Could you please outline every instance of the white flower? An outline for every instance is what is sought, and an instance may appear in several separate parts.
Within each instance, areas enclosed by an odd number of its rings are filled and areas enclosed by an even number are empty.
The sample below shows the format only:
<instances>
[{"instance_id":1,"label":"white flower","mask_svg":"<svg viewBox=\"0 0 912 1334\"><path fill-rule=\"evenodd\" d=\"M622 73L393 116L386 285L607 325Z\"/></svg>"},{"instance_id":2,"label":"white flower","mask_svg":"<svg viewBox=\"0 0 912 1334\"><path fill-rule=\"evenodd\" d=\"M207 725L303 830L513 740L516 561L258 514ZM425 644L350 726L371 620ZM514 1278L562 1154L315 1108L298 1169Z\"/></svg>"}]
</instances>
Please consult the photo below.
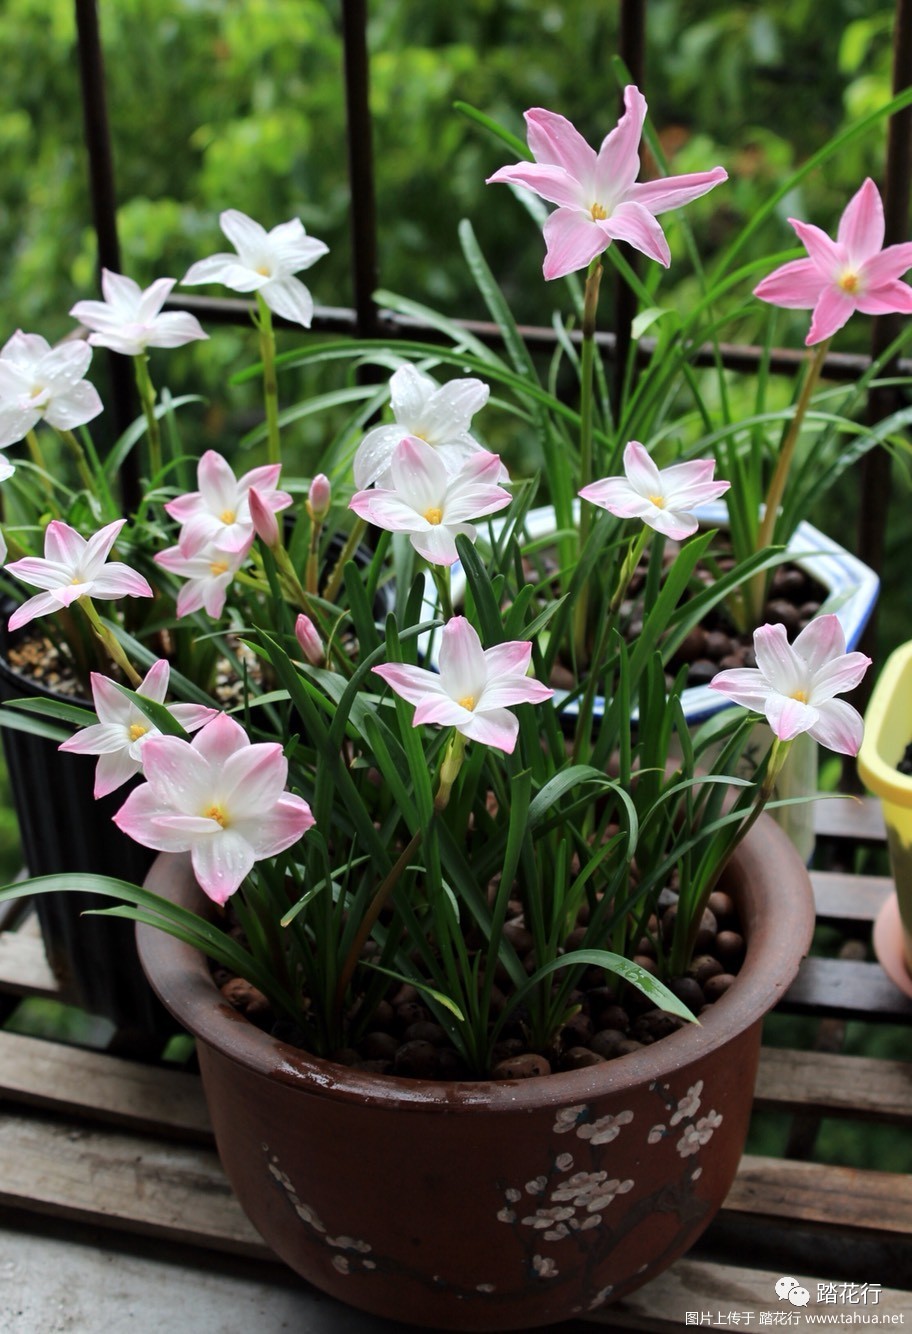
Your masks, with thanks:
<instances>
[{"instance_id":1,"label":"white flower","mask_svg":"<svg viewBox=\"0 0 912 1334\"><path fill-rule=\"evenodd\" d=\"M670 1125L677 1125L683 1118L694 1116L699 1109L701 1102L700 1096L703 1088L703 1081L701 1080L689 1088L687 1093L678 1103L675 1111L670 1118Z\"/></svg>"},{"instance_id":2,"label":"white flower","mask_svg":"<svg viewBox=\"0 0 912 1334\"><path fill-rule=\"evenodd\" d=\"M104 408L95 387L83 378L92 359L92 350L84 339L68 341L52 348L42 336L24 333L20 330L12 335L0 352L0 449L23 439L42 418L59 430L71 430L95 418ZM3 460L0 481L10 475L14 469Z\"/></svg>"},{"instance_id":3,"label":"white flower","mask_svg":"<svg viewBox=\"0 0 912 1334\"><path fill-rule=\"evenodd\" d=\"M633 1111L626 1110L614 1116L607 1115L593 1122L585 1123L577 1128L576 1133L579 1138L590 1141L596 1145L610 1142L617 1137L622 1126L630 1123L633 1119Z\"/></svg>"},{"instance_id":4,"label":"white flower","mask_svg":"<svg viewBox=\"0 0 912 1334\"><path fill-rule=\"evenodd\" d=\"M394 452L405 435L418 437L436 450L449 471L457 472L467 458L484 447L469 433L472 416L484 406L489 396L489 387L480 380L469 378L454 379L441 386L431 377L406 364L396 370L390 381L390 403L396 424L382 425L369 431L359 446L354 459L354 481L359 490L379 482L386 486ZM495 480L505 480L505 473Z\"/></svg>"},{"instance_id":5,"label":"white flower","mask_svg":"<svg viewBox=\"0 0 912 1334\"><path fill-rule=\"evenodd\" d=\"M221 213L219 220L222 232L235 247L236 254L222 252L193 264L182 281L184 285L220 283L239 293L259 292L265 303L273 312L305 327L310 327L315 307L309 289L293 274L310 266L329 251L325 243L307 235L301 221L296 218L267 231L259 224L238 210L230 209Z\"/></svg>"},{"instance_id":6,"label":"white flower","mask_svg":"<svg viewBox=\"0 0 912 1334\"><path fill-rule=\"evenodd\" d=\"M178 543L181 554L189 558L210 544L226 552L249 550L254 531L250 508L250 490L255 487L263 504L272 512L280 511L292 503L292 495L276 489L281 469L281 464L259 466L237 477L227 460L216 451L207 449L200 459L197 468L198 490L179 496L165 505L166 511L182 525Z\"/></svg>"},{"instance_id":7,"label":"white flower","mask_svg":"<svg viewBox=\"0 0 912 1334\"><path fill-rule=\"evenodd\" d=\"M678 1152L682 1158L689 1156L695 1153L711 1139L714 1131L722 1122L722 1115L712 1111L694 1124L687 1127L676 1146Z\"/></svg>"},{"instance_id":8,"label":"white flower","mask_svg":"<svg viewBox=\"0 0 912 1334\"><path fill-rule=\"evenodd\" d=\"M195 340L209 338L194 315L183 312L159 313L177 280L161 277L144 290L129 277L104 269L102 273L103 301L83 300L72 307L70 315L92 330L88 341L94 346L103 346L128 356L143 355L148 347L174 348Z\"/></svg>"},{"instance_id":9,"label":"white flower","mask_svg":"<svg viewBox=\"0 0 912 1334\"><path fill-rule=\"evenodd\" d=\"M560 1109L557 1113L555 1122L552 1128L554 1133L561 1134L573 1131L582 1117L587 1113L586 1105L575 1105L570 1107Z\"/></svg>"},{"instance_id":10,"label":"white flower","mask_svg":"<svg viewBox=\"0 0 912 1334\"><path fill-rule=\"evenodd\" d=\"M728 481L712 481L715 460L695 460L681 463L659 470L643 446L635 440L626 445L623 458L625 477L607 477L581 488L580 496L621 518L639 518L650 527L673 539L680 540L697 531L698 523L693 511L696 507L720 496L731 486Z\"/></svg>"},{"instance_id":11,"label":"white flower","mask_svg":"<svg viewBox=\"0 0 912 1334\"><path fill-rule=\"evenodd\" d=\"M647 1139L648 1144L652 1145L658 1143L664 1138L666 1131L666 1127L661 1124L656 1124L650 1130Z\"/></svg>"},{"instance_id":12,"label":"white flower","mask_svg":"<svg viewBox=\"0 0 912 1334\"><path fill-rule=\"evenodd\" d=\"M538 1277L547 1278L557 1277L559 1272L556 1265L555 1261L549 1257L544 1257L540 1255L535 1255L532 1259L532 1265L534 1271Z\"/></svg>"},{"instance_id":13,"label":"white flower","mask_svg":"<svg viewBox=\"0 0 912 1334\"><path fill-rule=\"evenodd\" d=\"M142 749L147 739L162 734L135 703L121 692L113 681L99 673L91 672L91 680L94 703L99 722L86 727L59 745L62 751L99 756L95 777L94 796L100 798L115 790L142 769ZM144 679L136 688L137 693L159 704L164 702L170 675L169 663L163 659L155 662ZM216 715L216 710L202 705L177 703L169 706L169 711L186 731L195 731Z\"/></svg>"}]
</instances>

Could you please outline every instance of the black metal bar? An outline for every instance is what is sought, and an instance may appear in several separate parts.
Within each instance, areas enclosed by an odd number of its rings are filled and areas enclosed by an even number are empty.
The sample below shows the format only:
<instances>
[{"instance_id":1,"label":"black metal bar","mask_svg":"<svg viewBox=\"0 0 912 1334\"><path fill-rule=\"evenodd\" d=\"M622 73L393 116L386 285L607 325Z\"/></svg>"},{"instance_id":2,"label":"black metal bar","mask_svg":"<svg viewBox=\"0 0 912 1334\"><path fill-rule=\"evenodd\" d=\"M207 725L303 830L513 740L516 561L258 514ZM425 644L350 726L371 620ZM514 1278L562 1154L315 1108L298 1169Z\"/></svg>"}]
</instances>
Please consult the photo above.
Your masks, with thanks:
<instances>
[{"instance_id":1,"label":"black metal bar","mask_svg":"<svg viewBox=\"0 0 912 1334\"><path fill-rule=\"evenodd\" d=\"M75 0L77 43L93 222L97 240L97 257L99 276L102 267L120 272L120 255L116 216L116 199L113 160L106 101L104 66L96 0ZM118 353L108 352L108 370L111 390L109 412L115 433L119 436L137 415L137 403L129 360ZM136 509L141 497L138 469L135 457L132 453L124 462L120 476L122 500L128 509Z\"/></svg>"},{"instance_id":2,"label":"black metal bar","mask_svg":"<svg viewBox=\"0 0 912 1334\"><path fill-rule=\"evenodd\" d=\"M350 193L350 214L353 296L359 336L372 337L377 331L377 311L373 298L378 279L376 211L372 141L372 121L369 100L369 62L367 46L367 0L343 0L342 15Z\"/></svg>"},{"instance_id":3,"label":"black metal bar","mask_svg":"<svg viewBox=\"0 0 912 1334\"><path fill-rule=\"evenodd\" d=\"M720 363L727 369L754 374L766 358L769 374L792 375L806 362L805 350L792 348L775 348L770 351L754 345L721 343L704 345L694 350L691 361L696 366L714 366ZM252 302L239 298L197 297L182 293L167 299L166 309L190 311L204 322L219 324L247 324L255 307ZM431 344L442 345L451 342L440 330L416 318L402 316L378 307L376 311L376 337L415 339ZM359 337L359 316L355 309L317 306L310 333ZM872 360L868 355L830 352L825 360L824 379L837 382L855 381L869 369ZM557 338L552 327L521 325L518 332L532 351L551 352L557 347ZM503 336L498 326L492 322L460 319L452 323L491 347L502 346ZM597 332L595 341L603 355L613 361L617 355L617 340L614 332ZM645 336L637 344L637 360L646 363L655 351L655 341ZM896 374L912 377L912 358L903 358L896 365ZM277 315L273 319L276 327L301 328ZM574 343L580 342L579 329L567 334Z\"/></svg>"},{"instance_id":4,"label":"black metal bar","mask_svg":"<svg viewBox=\"0 0 912 1334\"><path fill-rule=\"evenodd\" d=\"M632 339L632 328L638 309L638 299L631 287L617 274L615 280L614 298L615 330L617 341L613 388L613 400L616 411L622 401L624 380ZM645 79L645 32L646 0L622 0L620 11L619 54L627 67L634 83L642 89ZM638 256L625 244L621 251L634 269L638 268Z\"/></svg>"}]
</instances>

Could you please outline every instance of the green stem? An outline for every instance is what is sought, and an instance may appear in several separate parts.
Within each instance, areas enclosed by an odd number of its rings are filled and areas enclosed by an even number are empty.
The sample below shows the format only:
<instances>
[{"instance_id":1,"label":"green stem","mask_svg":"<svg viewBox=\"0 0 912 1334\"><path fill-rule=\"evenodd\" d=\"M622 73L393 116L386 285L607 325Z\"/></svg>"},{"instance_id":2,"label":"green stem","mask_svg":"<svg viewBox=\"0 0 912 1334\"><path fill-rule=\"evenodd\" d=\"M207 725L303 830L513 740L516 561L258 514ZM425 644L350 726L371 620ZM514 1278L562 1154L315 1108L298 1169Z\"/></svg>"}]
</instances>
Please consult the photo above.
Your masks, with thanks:
<instances>
[{"instance_id":1,"label":"green stem","mask_svg":"<svg viewBox=\"0 0 912 1334\"><path fill-rule=\"evenodd\" d=\"M764 777L754 799L752 807L744 820L734 825L726 844L716 859L715 867L702 889L697 904L691 909L686 931L676 932L670 959L670 975L674 978L683 974L690 961L707 903L734 851L747 835L774 794L776 783L784 765L792 743L775 737L768 756Z\"/></svg>"},{"instance_id":2,"label":"green stem","mask_svg":"<svg viewBox=\"0 0 912 1334\"><path fill-rule=\"evenodd\" d=\"M347 538L345 544L327 583L323 595L326 601L334 601L342 581L345 566L352 557L357 549L367 528L366 522L358 519Z\"/></svg>"},{"instance_id":3,"label":"green stem","mask_svg":"<svg viewBox=\"0 0 912 1334\"><path fill-rule=\"evenodd\" d=\"M63 429L58 429L58 436L68 448L75 459L76 467L83 485L90 494L94 494L96 490L95 480L90 469L83 447L71 431Z\"/></svg>"},{"instance_id":4,"label":"green stem","mask_svg":"<svg viewBox=\"0 0 912 1334\"><path fill-rule=\"evenodd\" d=\"M791 463L807 411L821 374L831 341L826 339L814 348L795 410L780 447L776 464L767 494L757 537L757 551L762 551L772 544L779 512L785 491ZM768 572L762 570L751 582L750 603L755 625L759 624L765 600Z\"/></svg>"},{"instance_id":5,"label":"green stem","mask_svg":"<svg viewBox=\"0 0 912 1334\"><path fill-rule=\"evenodd\" d=\"M432 564L431 571L440 601L441 614L445 622L449 620L454 616L454 610L451 593L451 572L449 567L440 567Z\"/></svg>"},{"instance_id":6,"label":"green stem","mask_svg":"<svg viewBox=\"0 0 912 1334\"><path fill-rule=\"evenodd\" d=\"M37 434L34 429L30 429L26 436L27 445L33 462L41 477L42 485L48 499L50 509L56 516L59 512L51 481L51 472L44 457Z\"/></svg>"},{"instance_id":7,"label":"green stem","mask_svg":"<svg viewBox=\"0 0 912 1334\"><path fill-rule=\"evenodd\" d=\"M305 574L305 588L309 594L316 594L318 590L319 568L319 545L323 524L311 515L311 522L309 543Z\"/></svg>"},{"instance_id":8,"label":"green stem","mask_svg":"<svg viewBox=\"0 0 912 1334\"><path fill-rule=\"evenodd\" d=\"M77 600L77 605L81 608L97 638L102 643L112 662L120 668L134 689L141 685L142 679L127 658L122 647L110 630L104 626L90 598L85 594Z\"/></svg>"},{"instance_id":9,"label":"green stem","mask_svg":"<svg viewBox=\"0 0 912 1334\"><path fill-rule=\"evenodd\" d=\"M156 394L148 369L148 358L143 352L133 357L136 383L147 425L147 437L148 441L150 478L155 479L160 473L162 466L162 447L159 423L155 413Z\"/></svg>"},{"instance_id":10,"label":"green stem","mask_svg":"<svg viewBox=\"0 0 912 1334\"><path fill-rule=\"evenodd\" d=\"M594 408L593 379L597 309L602 270L601 258L597 257L590 262L586 278L581 329L582 339L580 362L580 490L593 480L593 414ZM583 664L585 659L588 613L588 591L585 585L580 591L574 618L574 639L578 664ZM587 506L583 505L580 513L579 536L579 552L584 549L591 523L591 515Z\"/></svg>"},{"instance_id":11,"label":"green stem","mask_svg":"<svg viewBox=\"0 0 912 1334\"><path fill-rule=\"evenodd\" d=\"M280 463L280 451L278 409L278 390L275 361L276 345L271 311L259 292L256 295L258 316L255 322L259 332L261 358L263 365L264 400L267 428L267 459L270 464Z\"/></svg>"},{"instance_id":12,"label":"green stem","mask_svg":"<svg viewBox=\"0 0 912 1334\"><path fill-rule=\"evenodd\" d=\"M617 614L629 586L631 580L638 566L647 542L651 529L643 522L640 532L636 538L632 540L621 567L616 588L608 608L608 617L612 618Z\"/></svg>"}]
</instances>

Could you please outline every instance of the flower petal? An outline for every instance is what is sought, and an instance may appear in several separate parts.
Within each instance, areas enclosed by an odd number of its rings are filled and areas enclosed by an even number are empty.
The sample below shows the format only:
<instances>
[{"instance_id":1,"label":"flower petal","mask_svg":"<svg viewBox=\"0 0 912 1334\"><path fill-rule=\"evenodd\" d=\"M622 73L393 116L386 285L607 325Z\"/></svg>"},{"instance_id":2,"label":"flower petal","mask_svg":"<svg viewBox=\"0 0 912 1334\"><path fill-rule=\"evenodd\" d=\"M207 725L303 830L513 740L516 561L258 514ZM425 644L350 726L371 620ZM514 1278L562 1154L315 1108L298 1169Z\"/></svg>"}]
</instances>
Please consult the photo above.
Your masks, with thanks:
<instances>
[{"instance_id":1,"label":"flower petal","mask_svg":"<svg viewBox=\"0 0 912 1334\"><path fill-rule=\"evenodd\" d=\"M690 173L633 184L627 194L628 200L645 208L653 215L681 207L702 196L728 178L728 173L720 166L705 172Z\"/></svg>"},{"instance_id":2,"label":"flower petal","mask_svg":"<svg viewBox=\"0 0 912 1334\"><path fill-rule=\"evenodd\" d=\"M788 741L802 733L811 730L819 721L820 716L817 708L790 696L779 694L771 694L766 702L765 713L768 724L780 741Z\"/></svg>"},{"instance_id":3,"label":"flower petal","mask_svg":"<svg viewBox=\"0 0 912 1334\"><path fill-rule=\"evenodd\" d=\"M543 267L543 274L546 280L554 280L573 272L587 267L591 260L604 251L610 243L610 238L588 215L569 208L559 208L545 220L543 231L547 252Z\"/></svg>"},{"instance_id":4,"label":"flower petal","mask_svg":"<svg viewBox=\"0 0 912 1334\"><path fill-rule=\"evenodd\" d=\"M484 653L477 633L465 617L455 616L449 620L442 631L439 658L441 681L447 694L458 701L470 697L477 702L481 696L487 681L487 667Z\"/></svg>"},{"instance_id":5,"label":"flower petal","mask_svg":"<svg viewBox=\"0 0 912 1334\"><path fill-rule=\"evenodd\" d=\"M568 119L558 114L542 108L531 108L524 115L527 127L527 139L529 147L538 163L561 167L572 177L584 185L594 181L597 159L596 153Z\"/></svg>"},{"instance_id":6,"label":"flower petal","mask_svg":"<svg viewBox=\"0 0 912 1334\"><path fill-rule=\"evenodd\" d=\"M496 709L489 712L476 712L471 714L469 720L458 728L469 739L496 748L510 755L514 749L520 725L515 715L505 709Z\"/></svg>"},{"instance_id":7,"label":"flower petal","mask_svg":"<svg viewBox=\"0 0 912 1334\"><path fill-rule=\"evenodd\" d=\"M639 147L647 110L646 99L635 85L626 85L623 95L625 109L616 126L604 137L598 153L594 181L596 199L604 204L627 195L636 180L640 168Z\"/></svg>"},{"instance_id":8,"label":"flower petal","mask_svg":"<svg viewBox=\"0 0 912 1334\"><path fill-rule=\"evenodd\" d=\"M613 239L624 241L665 267L670 266L670 251L662 228L650 211L640 203L630 199L618 205L607 219L599 225L604 232Z\"/></svg>"},{"instance_id":9,"label":"flower petal","mask_svg":"<svg viewBox=\"0 0 912 1334\"><path fill-rule=\"evenodd\" d=\"M845 325L857 307L855 300L840 289L832 286L823 290L814 309L811 326L805 341L808 347L827 339Z\"/></svg>"},{"instance_id":10,"label":"flower petal","mask_svg":"<svg viewBox=\"0 0 912 1334\"><path fill-rule=\"evenodd\" d=\"M244 837L233 828L221 830L209 839L194 841L191 851L191 861L195 877L206 895L216 903L222 905L237 891L255 863L254 850Z\"/></svg>"},{"instance_id":11,"label":"flower petal","mask_svg":"<svg viewBox=\"0 0 912 1334\"><path fill-rule=\"evenodd\" d=\"M755 668L738 668L721 671L708 683L709 688L717 691L733 702L756 712L764 713L766 702L770 693L770 686L762 672Z\"/></svg>"},{"instance_id":12,"label":"flower petal","mask_svg":"<svg viewBox=\"0 0 912 1334\"><path fill-rule=\"evenodd\" d=\"M825 281L818 267L809 259L801 259L786 263L773 271L754 288L754 295L760 299L783 308L812 309L817 304Z\"/></svg>"},{"instance_id":13,"label":"flower petal","mask_svg":"<svg viewBox=\"0 0 912 1334\"><path fill-rule=\"evenodd\" d=\"M855 266L881 251L885 233L884 211L881 196L873 180L867 178L843 211L838 227L837 242L845 247L850 265Z\"/></svg>"},{"instance_id":14,"label":"flower petal","mask_svg":"<svg viewBox=\"0 0 912 1334\"><path fill-rule=\"evenodd\" d=\"M273 312L306 328L311 326L314 310L314 301L308 288L298 278L287 276L283 278L271 280L262 287L261 292L263 299Z\"/></svg>"},{"instance_id":15,"label":"flower petal","mask_svg":"<svg viewBox=\"0 0 912 1334\"><path fill-rule=\"evenodd\" d=\"M809 729L810 735L822 745L840 754L856 755L862 743L864 728L862 716L845 701L838 699L830 699L817 706L819 716L817 722Z\"/></svg>"},{"instance_id":16,"label":"flower petal","mask_svg":"<svg viewBox=\"0 0 912 1334\"><path fill-rule=\"evenodd\" d=\"M767 624L754 631L753 645L758 667L774 691L790 697L806 685L807 669L788 642L785 626L781 624Z\"/></svg>"},{"instance_id":17,"label":"flower petal","mask_svg":"<svg viewBox=\"0 0 912 1334\"><path fill-rule=\"evenodd\" d=\"M578 211L586 206L580 184L577 179L560 166L531 163L521 163L501 168L487 179L485 183L504 183L529 189L546 201Z\"/></svg>"}]
</instances>

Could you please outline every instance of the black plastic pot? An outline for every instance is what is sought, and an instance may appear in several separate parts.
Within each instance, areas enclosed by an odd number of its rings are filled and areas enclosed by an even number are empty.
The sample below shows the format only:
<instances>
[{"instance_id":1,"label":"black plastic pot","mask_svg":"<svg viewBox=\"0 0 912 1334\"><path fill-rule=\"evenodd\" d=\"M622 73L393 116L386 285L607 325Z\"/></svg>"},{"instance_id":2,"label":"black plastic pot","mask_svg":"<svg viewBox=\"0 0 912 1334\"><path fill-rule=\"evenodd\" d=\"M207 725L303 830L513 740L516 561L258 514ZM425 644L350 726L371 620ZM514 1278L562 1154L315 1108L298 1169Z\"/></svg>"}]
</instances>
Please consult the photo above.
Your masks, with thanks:
<instances>
[{"instance_id":1,"label":"black plastic pot","mask_svg":"<svg viewBox=\"0 0 912 1334\"><path fill-rule=\"evenodd\" d=\"M30 876L75 872L97 873L141 884L155 855L131 840L111 820L126 798L127 786L97 801L93 797L95 758L59 752L56 741L3 727L2 740L27 870ZM62 999L115 1023L121 1045L138 1049L160 1044L176 1027L145 980L136 951L133 925L131 921L83 915L88 908L110 908L111 899L98 895L60 893L35 896L35 905L49 964L60 985ZM11 641L5 630L11 606L0 606L0 701L29 697L63 698L12 669L6 657Z\"/></svg>"}]
</instances>

